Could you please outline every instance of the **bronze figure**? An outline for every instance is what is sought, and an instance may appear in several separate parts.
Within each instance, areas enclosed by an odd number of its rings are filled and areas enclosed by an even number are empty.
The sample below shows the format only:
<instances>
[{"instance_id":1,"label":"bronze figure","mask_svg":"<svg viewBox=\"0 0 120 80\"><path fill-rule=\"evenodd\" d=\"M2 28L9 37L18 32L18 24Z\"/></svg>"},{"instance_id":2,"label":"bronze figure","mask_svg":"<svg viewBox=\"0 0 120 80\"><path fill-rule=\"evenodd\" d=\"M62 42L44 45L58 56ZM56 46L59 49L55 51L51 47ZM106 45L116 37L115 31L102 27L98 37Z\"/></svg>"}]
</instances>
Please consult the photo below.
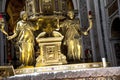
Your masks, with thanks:
<instances>
[{"instance_id":1,"label":"bronze figure","mask_svg":"<svg viewBox=\"0 0 120 80\"><path fill-rule=\"evenodd\" d=\"M10 40L14 38L17 38L17 45L19 45L20 56L20 60L23 65L24 66L28 66L33 65L34 57L35 53L34 55L34 38L33 31L40 29L39 28L39 26L35 25L34 25L29 21L27 19L27 13L24 11L23 10L20 14L21 19L18 23L17 21L17 26L15 30L13 35L7 37L9 41Z\"/></svg>"}]
</instances>

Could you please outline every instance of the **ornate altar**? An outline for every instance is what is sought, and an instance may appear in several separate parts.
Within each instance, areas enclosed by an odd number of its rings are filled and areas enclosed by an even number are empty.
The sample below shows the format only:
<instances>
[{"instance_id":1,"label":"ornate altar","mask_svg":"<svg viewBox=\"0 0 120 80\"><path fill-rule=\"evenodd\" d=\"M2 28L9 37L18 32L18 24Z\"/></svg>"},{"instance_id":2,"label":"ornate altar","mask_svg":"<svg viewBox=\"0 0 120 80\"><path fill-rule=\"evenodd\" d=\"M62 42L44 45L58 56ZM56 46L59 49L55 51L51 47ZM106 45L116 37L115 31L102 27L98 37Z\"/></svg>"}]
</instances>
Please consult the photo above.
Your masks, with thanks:
<instances>
[{"instance_id":1,"label":"ornate altar","mask_svg":"<svg viewBox=\"0 0 120 80\"><path fill-rule=\"evenodd\" d=\"M82 47L81 42L81 36L83 35L87 35L92 26L92 22L91 17L90 15L89 18L90 25L86 31L82 31L80 28L80 26L79 19L77 19L75 18L75 14L73 6L72 0L26 0L25 3L24 11L21 11L20 13L20 17L21 19L17 22L17 26L15 27L14 34L12 35L8 35L7 33L7 39L10 40L16 38L16 44L19 48L19 55L20 55L19 59L21 63L21 66L19 67L32 66L38 66L36 67L50 65L66 64L68 60L74 61L81 62ZM36 57L36 53L34 47L35 42L39 43L38 44L38 47L36 51L39 53ZM5 32L4 27L1 27L1 31L4 32ZM37 34L34 32L37 31ZM35 60L35 64L34 62Z\"/></svg>"},{"instance_id":2,"label":"ornate altar","mask_svg":"<svg viewBox=\"0 0 120 80\"><path fill-rule=\"evenodd\" d=\"M38 48L37 50L39 54L35 60L36 60L35 67L30 68L29 66L16 69L15 72L16 75L14 77L12 74L9 76L13 76L13 77L5 78L8 80L18 79L39 80L53 79L54 80L58 79L61 80L71 80L84 79L82 80L89 79L111 79L118 78L115 76L120 76L120 72L119 74L120 69L119 67L117 68L105 68L104 64L106 64L106 62L105 60L102 64L101 62L95 63L88 63L70 64L66 65L67 63L66 55L63 54L61 50L61 47L63 42L64 34L57 30L58 29L61 27L57 25L60 23L64 23L62 20L63 20L66 19L67 11L74 10L73 7L71 0L26 0L25 11L27 12L28 16L28 20L32 22L33 23L40 20L39 27L40 27L39 32L36 38L35 39L38 44ZM76 35L73 37L76 38L75 41L77 41L79 43L80 40L76 40L80 36ZM76 25L76 24L70 20L67 21L72 22L72 26ZM88 32L91 27L92 22L90 22L90 26L87 30ZM74 28L68 28L72 31L76 29ZM81 45L77 45L77 47L81 47ZM74 47L70 45L69 47L72 48ZM68 34L68 37L72 35L70 34ZM73 41L69 42L73 44ZM18 75L20 74L25 74L23 75ZM60 65L60 64L64 64L65 65ZM63 30L66 31L67 29ZM59 22L60 20L62 21L60 22ZM85 33L83 34L88 34L86 33ZM108 73L107 75L105 74ZM66 26L68 27L68 25ZM76 30L75 32L77 32ZM80 50L79 48L78 50ZM80 56L79 57L80 59Z\"/></svg>"},{"instance_id":3,"label":"ornate altar","mask_svg":"<svg viewBox=\"0 0 120 80\"><path fill-rule=\"evenodd\" d=\"M36 39L39 45L39 48L40 54L36 60L37 60L36 66L40 66L51 65L66 64L67 63L66 58L61 52L61 48L60 50L61 46L61 42L63 38L63 36L58 32L54 32L53 30L53 34L59 35L56 37L52 37L42 38L43 35L41 35L45 32L39 34Z\"/></svg>"},{"instance_id":4,"label":"ornate altar","mask_svg":"<svg viewBox=\"0 0 120 80\"><path fill-rule=\"evenodd\" d=\"M20 32L19 40L17 40L22 42L18 42L17 45L19 46L21 57L21 61L22 65L19 67L20 69L15 70L16 74L18 73L19 74L22 72L24 72L24 68L28 69L27 70L27 73L29 73L29 68L32 64L32 67L30 71L34 73L35 70L40 70L36 67L47 66L50 66L63 64L67 64L67 59L66 55L64 54L68 54L67 56L70 56L70 58L75 58L70 61L74 60L77 58L76 60L80 60L81 58L82 47L80 38L82 33L83 34L86 35L87 33L91 28L92 24L91 19L90 22L90 28L89 26L85 33L84 31L83 33L80 29L79 19L75 19L75 16L73 7L72 0L26 0L25 3L25 8L23 12L22 11L20 16L22 20L21 19L19 23L20 23L16 30L19 30L17 31L13 31L16 32L15 35ZM68 68L64 70L79 69L81 68L97 67L101 67L102 65L102 63L94 63L98 65L97 66L92 63L88 64L82 63L84 64L74 65L67 65L64 67L64 65L60 67L62 71L63 70L62 68ZM36 57L34 49L34 41L35 39L38 44L37 52L40 54ZM63 49L65 51L60 51L62 50L63 46L61 45L66 45L64 46L68 48L67 49ZM36 32L34 31L38 30L38 34L34 34L33 31ZM47 68L50 69L58 69L58 67L54 68L54 67L50 68ZM7 35L8 37L12 39L11 36ZM26 33L25 35L21 35L24 33ZM34 61L34 57L35 59L35 63L33 63ZM2 31L5 31L3 28ZM62 34L62 30L63 28L63 32ZM68 36L65 38L63 37ZM47 69L46 67L45 70L47 70ZM90 19L92 18L90 17L89 17ZM29 62L30 64L30 65L28 64ZM75 21L78 20L77 22ZM61 27L61 32L60 30ZM67 41L62 41L65 40ZM33 67L34 66L35 66L35 68ZM69 13L69 17L68 15Z\"/></svg>"},{"instance_id":5,"label":"ornate altar","mask_svg":"<svg viewBox=\"0 0 120 80\"><path fill-rule=\"evenodd\" d=\"M26 2L25 9L28 15L28 20L32 20L31 21L35 20L44 19L42 20L44 21L39 23L40 27L40 31L37 36L36 40L38 44L39 47L37 51L38 51L39 55L36 59L36 66L38 67L40 66L51 65L66 64L67 62L66 57L61 51L61 45L64 35L63 35L58 31L56 31L58 26L57 27L57 22L58 24L60 19L61 20L65 18L66 16L67 10L73 10L73 5L71 0L26 0ZM49 35L52 33L53 35L45 37L47 32L48 34ZM51 33L50 33L49 33L51 29L52 29ZM49 24L50 26L50 27L48 26Z\"/></svg>"}]
</instances>

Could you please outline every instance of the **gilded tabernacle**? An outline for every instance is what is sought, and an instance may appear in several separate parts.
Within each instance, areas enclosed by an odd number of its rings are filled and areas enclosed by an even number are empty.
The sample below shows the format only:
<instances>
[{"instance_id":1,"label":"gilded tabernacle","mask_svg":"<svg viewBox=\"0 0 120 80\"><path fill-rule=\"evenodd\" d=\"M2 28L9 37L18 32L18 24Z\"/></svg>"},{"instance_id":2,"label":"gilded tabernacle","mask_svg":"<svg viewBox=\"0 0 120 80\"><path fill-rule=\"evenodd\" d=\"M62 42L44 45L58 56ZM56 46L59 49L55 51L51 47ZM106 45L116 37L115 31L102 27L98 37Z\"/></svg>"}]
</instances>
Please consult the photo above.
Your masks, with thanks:
<instances>
[{"instance_id":1,"label":"gilded tabernacle","mask_svg":"<svg viewBox=\"0 0 120 80\"><path fill-rule=\"evenodd\" d=\"M87 29L86 30L82 30L81 28L79 19L78 18L77 19L75 14L77 14L73 6L72 0L26 0L25 3L24 9L20 12L20 18L17 22L12 35L9 35L4 29L4 22L5 21L1 22L0 30L6 35L8 40L16 39L14 40L16 40L15 45L16 45L18 49L20 66L18 66L18 68L33 67L37 67L51 65L56 65L69 64L75 62L76 62L80 63L82 58L83 51L82 50L83 46L82 45L81 36L85 36L88 35L89 30L92 28L92 16L90 15L88 15L89 23L89 25Z\"/></svg>"}]
</instances>

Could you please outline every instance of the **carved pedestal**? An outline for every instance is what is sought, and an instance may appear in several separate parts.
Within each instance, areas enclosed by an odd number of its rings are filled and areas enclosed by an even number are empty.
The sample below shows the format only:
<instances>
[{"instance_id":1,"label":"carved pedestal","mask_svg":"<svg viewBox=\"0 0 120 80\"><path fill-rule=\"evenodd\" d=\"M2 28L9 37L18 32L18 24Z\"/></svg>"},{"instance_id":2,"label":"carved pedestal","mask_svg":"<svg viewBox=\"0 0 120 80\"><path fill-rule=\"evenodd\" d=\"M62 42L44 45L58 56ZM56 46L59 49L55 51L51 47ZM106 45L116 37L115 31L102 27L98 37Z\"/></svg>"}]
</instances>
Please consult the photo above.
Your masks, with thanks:
<instances>
[{"instance_id":1,"label":"carved pedestal","mask_svg":"<svg viewBox=\"0 0 120 80\"><path fill-rule=\"evenodd\" d=\"M36 62L37 60L36 67L40 66L51 65L66 64L67 63L66 58L61 52L61 48L60 50L61 44L61 40L64 38L62 37L50 37L46 38L37 38L37 42L39 43L39 47L40 55L37 57Z\"/></svg>"}]
</instances>

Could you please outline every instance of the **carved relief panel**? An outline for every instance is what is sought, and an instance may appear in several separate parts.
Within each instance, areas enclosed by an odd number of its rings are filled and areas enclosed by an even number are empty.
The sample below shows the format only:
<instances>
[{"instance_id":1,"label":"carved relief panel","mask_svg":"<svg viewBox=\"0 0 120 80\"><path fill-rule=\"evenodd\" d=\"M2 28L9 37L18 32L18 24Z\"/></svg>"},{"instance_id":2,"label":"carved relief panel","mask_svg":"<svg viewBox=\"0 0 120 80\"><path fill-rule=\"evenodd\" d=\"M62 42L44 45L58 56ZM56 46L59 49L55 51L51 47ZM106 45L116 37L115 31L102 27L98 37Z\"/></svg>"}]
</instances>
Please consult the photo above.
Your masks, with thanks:
<instances>
[{"instance_id":1,"label":"carved relief panel","mask_svg":"<svg viewBox=\"0 0 120 80\"><path fill-rule=\"evenodd\" d=\"M39 37L36 39L39 45L39 48L40 54L37 58L36 61L37 61L36 65L37 67L40 66L51 65L66 64L67 63L66 59L66 55L65 57L61 52L61 42L63 38L64 37L55 37L43 38L39 38Z\"/></svg>"},{"instance_id":2,"label":"carved relief panel","mask_svg":"<svg viewBox=\"0 0 120 80\"><path fill-rule=\"evenodd\" d=\"M52 15L56 13L60 13L59 12L63 14L64 13L66 12L68 8L67 4L67 0L26 0L26 10L28 13L28 17L33 17L34 16L35 17L41 15Z\"/></svg>"}]
</instances>

